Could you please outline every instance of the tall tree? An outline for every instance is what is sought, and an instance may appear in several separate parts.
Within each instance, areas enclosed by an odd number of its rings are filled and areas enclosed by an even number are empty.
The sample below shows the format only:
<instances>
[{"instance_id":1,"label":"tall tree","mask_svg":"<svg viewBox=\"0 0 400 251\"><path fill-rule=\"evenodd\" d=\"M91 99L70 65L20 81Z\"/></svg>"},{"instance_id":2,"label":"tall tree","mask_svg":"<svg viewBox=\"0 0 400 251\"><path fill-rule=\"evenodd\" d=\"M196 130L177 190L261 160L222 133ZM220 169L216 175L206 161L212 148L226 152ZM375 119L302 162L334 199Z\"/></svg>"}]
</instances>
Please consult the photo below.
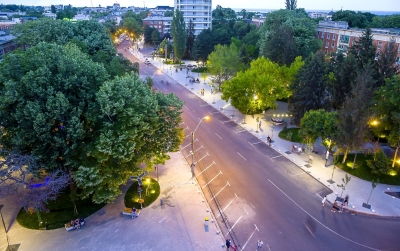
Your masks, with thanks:
<instances>
[{"instance_id":1,"label":"tall tree","mask_svg":"<svg viewBox=\"0 0 400 251\"><path fill-rule=\"evenodd\" d=\"M400 89L400 76L395 76L390 79L386 79L386 84L379 89L376 93L374 101L376 105L372 107L375 115L380 121L378 129L380 129L380 133L386 134L388 141L391 146L396 148L395 155L392 164L393 168L397 159L400 143L400 97L399 93Z\"/></svg>"},{"instance_id":2,"label":"tall tree","mask_svg":"<svg viewBox=\"0 0 400 251\"><path fill-rule=\"evenodd\" d=\"M61 169L66 169L71 173L76 185L83 190L81 196L86 197L92 194L95 202L110 202L120 193L119 186L126 182L127 178L137 172L139 164L150 160L155 154L160 155L177 149L182 139L182 132L179 128L181 103L175 96L152 92L140 79L137 75L131 74L109 81L107 73L102 65L94 62L74 45L70 44L63 46L52 44L41 43L24 51L18 51L6 57L0 66L0 117L2 132L0 136L0 143L4 149L14 149L33 156L39 165L49 171Z\"/></svg>"},{"instance_id":3,"label":"tall tree","mask_svg":"<svg viewBox=\"0 0 400 251\"><path fill-rule=\"evenodd\" d=\"M174 53L174 57L180 62L184 55L186 47L186 25L183 17L183 13L177 9L173 18L171 25L171 31L173 39Z\"/></svg>"},{"instance_id":4,"label":"tall tree","mask_svg":"<svg viewBox=\"0 0 400 251\"><path fill-rule=\"evenodd\" d=\"M214 46L215 44L212 31L210 29L206 29L202 31L201 31L199 35L197 35L193 48L193 57L194 59L199 61L206 62L207 59L209 54L214 50Z\"/></svg>"},{"instance_id":5,"label":"tall tree","mask_svg":"<svg viewBox=\"0 0 400 251\"><path fill-rule=\"evenodd\" d=\"M306 61L304 66L299 71L295 80L291 83L290 88L293 93L289 101L289 109L293 116L293 121L295 124L299 124L301 119L307 111L312 110L325 109L329 108L329 96L327 90L325 56L322 50L315 54L311 55Z\"/></svg>"},{"instance_id":6,"label":"tall tree","mask_svg":"<svg viewBox=\"0 0 400 251\"><path fill-rule=\"evenodd\" d=\"M373 98L373 87L376 82L372 76L371 66L367 66L363 71L359 72L353 84L353 88L348 100L344 101L348 108L346 108L352 117L352 122L355 124L352 138L353 138L352 146L356 153L354 157L353 164L352 168L354 168L358 151L363 148L365 142L370 141L370 132L369 128L368 123L371 117L371 112L370 110Z\"/></svg>"},{"instance_id":7,"label":"tall tree","mask_svg":"<svg viewBox=\"0 0 400 251\"><path fill-rule=\"evenodd\" d=\"M301 129L300 134L306 139L306 143L311 145L315 143L318 138L321 138L322 142L331 141L331 138L334 137L337 130L336 124L337 116L337 112L327 112L321 108L317 110L310 110L306 112L301 120L300 125ZM326 146L327 150L331 150L332 145L332 143L324 144Z\"/></svg>"},{"instance_id":8,"label":"tall tree","mask_svg":"<svg viewBox=\"0 0 400 251\"><path fill-rule=\"evenodd\" d=\"M363 33L362 35L355 43L350 49L350 54L352 54L355 58L357 62L359 70L363 70L370 64L372 65L375 59L376 53L376 47L373 42L373 37L372 32L370 28L367 28Z\"/></svg>"},{"instance_id":9,"label":"tall tree","mask_svg":"<svg viewBox=\"0 0 400 251\"><path fill-rule=\"evenodd\" d=\"M285 3L285 8L288 10L295 10L297 7L297 0L286 0Z\"/></svg>"},{"instance_id":10,"label":"tall tree","mask_svg":"<svg viewBox=\"0 0 400 251\"><path fill-rule=\"evenodd\" d=\"M351 93L352 88L352 84L357 76L358 72L357 63L353 55L349 54L346 58L341 52L337 52L339 53L333 55L330 60L328 66L334 77L330 83L331 102L334 109L340 109L347 95Z\"/></svg>"},{"instance_id":11,"label":"tall tree","mask_svg":"<svg viewBox=\"0 0 400 251\"><path fill-rule=\"evenodd\" d=\"M229 46L223 45L219 45L215 46L215 50L209 54L207 62L207 67L209 72L213 77L213 82L218 83L218 90L223 82L235 77L237 72L244 69L244 65L241 59L239 49L233 43Z\"/></svg>"},{"instance_id":12,"label":"tall tree","mask_svg":"<svg viewBox=\"0 0 400 251\"><path fill-rule=\"evenodd\" d=\"M160 41L160 34L158 30L156 29L154 29L151 36L152 40L152 42L154 45L159 43Z\"/></svg>"},{"instance_id":13,"label":"tall tree","mask_svg":"<svg viewBox=\"0 0 400 251\"><path fill-rule=\"evenodd\" d=\"M391 39L388 43L384 45L382 49L379 52L379 54L377 64L378 80L377 78L378 84L378 86L381 86L385 84L385 79L391 78L397 74L399 73L399 66L396 62L399 46L400 45L396 44L396 40L395 39Z\"/></svg>"},{"instance_id":14,"label":"tall tree","mask_svg":"<svg viewBox=\"0 0 400 251\"><path fill-rule=\"evenodd\" d=\"M315 32L317 25L307 14L304 9L288 10L284 9L269 13L267 16L263 26L259 29L260 35L260 39L259 43L260 47L260 54L280 64L290 65L297 56L302 56L302 58L307 58L312 53L317 51L321 46L321 42L315 36Z\"/></svg>"},{"instance_id":15,"label":"tall tree","mask_svg":"<svg viewBox=\"0 0 400 251\"><path fill-rule=\"evenodd\" d=\"M190 59L192 58L194 42L195 40L195 35L194 24L190 18L187 28L186 45L186 47L185 58Z\"/></svg>"},{"instance_id":16,"label":"tall tree","mask_svg":"<svg viewBox=\"0 0 400 251\"><path fill-rule=\"evenodd\" d=\"M276 108L276 100L289 97L291 93L290 89L288 87L289 84L295 77L299 68L304 64L299 56L290 67L281 66L263 57L252 61L249 69L243 72L239 72L236 77L224 83L222 87L223 94L222 99L226 101L230 100L231 104L242 113L257 112L265 110L269 108Z\"/></svg>"}]
</instances>

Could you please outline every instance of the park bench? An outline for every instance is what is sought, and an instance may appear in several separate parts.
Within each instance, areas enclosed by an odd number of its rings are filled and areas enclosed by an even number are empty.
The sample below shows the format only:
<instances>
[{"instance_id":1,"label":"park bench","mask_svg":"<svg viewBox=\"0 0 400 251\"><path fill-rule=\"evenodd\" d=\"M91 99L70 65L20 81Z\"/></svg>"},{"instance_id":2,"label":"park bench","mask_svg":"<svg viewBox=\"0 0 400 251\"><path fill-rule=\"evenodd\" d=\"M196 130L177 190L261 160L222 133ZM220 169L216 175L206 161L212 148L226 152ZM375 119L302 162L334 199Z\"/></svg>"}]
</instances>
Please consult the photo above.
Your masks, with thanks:
<instances>
[{"instance_id":1,"label":"park bench","mask_svg":"<svg viewBox=\"0 0 400 251\"><path fill-rule=\"evenodd\" d=\"M132 216L132 208L125 208L122 212L123 215L127 215ZM142 210L138 209L137 208L136 213L138 217L140 215L140 211Z\"/></svg>"}]
</instances>

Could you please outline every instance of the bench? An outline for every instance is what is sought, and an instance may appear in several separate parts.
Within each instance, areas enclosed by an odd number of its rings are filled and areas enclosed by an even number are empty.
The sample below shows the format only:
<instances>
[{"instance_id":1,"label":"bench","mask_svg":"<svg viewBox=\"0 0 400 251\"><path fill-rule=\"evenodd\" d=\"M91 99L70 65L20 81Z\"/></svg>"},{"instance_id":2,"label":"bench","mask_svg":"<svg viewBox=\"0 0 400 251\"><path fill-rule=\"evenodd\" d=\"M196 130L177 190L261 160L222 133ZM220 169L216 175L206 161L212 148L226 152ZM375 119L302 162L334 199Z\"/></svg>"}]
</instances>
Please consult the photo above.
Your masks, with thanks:
<instances>
[{"instance_id":1,"label":"bench","mask_svg":"<svg viewBox=\"0 0 400 251\"><path fill-rule=\"evenodd\" d=\"M65 228L67 231L71 231L76 229L77 228L69 223L71 222L69 222L65 224ZM82 226L86 223L83 221L81 223L80 221L80 226Z\"/></svg>"},{"instance_id":2,"label":"bench","mask_svg":"<svg viewBox=\"0 0 400 251\"><path fill-rule=\"evenodd\" d=\"M123 215L127 215L132 216L132 208L125 208L122 212ZM141 211L140 209L136 209L136 213L138 217L139 216Z\"/></svg>"}]
</instances>

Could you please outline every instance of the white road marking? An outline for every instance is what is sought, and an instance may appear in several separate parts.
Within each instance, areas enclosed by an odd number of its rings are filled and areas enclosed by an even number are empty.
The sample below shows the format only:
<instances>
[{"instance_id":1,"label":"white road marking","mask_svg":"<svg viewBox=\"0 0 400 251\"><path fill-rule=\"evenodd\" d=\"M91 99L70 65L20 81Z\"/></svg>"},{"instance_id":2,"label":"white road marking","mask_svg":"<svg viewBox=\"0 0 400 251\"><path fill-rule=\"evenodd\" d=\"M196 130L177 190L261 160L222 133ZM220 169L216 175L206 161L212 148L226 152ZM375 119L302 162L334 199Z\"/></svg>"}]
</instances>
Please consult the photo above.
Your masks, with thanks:
<instances>
[{"instance_id":1,"label":"white road marking","mask_svg":"<svg viewBox=\"0 0 400 251\"><path fill-rule=\"evenodd\" d=\"M206 152L208 153L197 161L193 163L196 164L202 160L204 158L208 156L209 156L208 152Z\"/></svg>"},{"instance_id":2,"label":"white road marking","mask_svg":"<svg viewBox=\"0 0 400 251\"><path fill-rule=\"evenodd\" d=\"M233 201L232 199L228 204L222 211L223 213ZM220 215L219 213L217 217L221 216L221 214Z\"/></svg>"},{"instance_id":3,"label":"white road marking","mask_svg":"<svg viewBox=\"0 0 400 251\"><path fill-rule=\"evenodd\" d=\"M237 154L241 156L243 159L247 161L247 159L243 157L240 153L237 152Z\"/></svg>"},{"instance_id":4,"label":"white road marking","mask_svg":"<svg viewBox=\"0 0 400 251\"><path fill-rule=\"evenodd\" d=\"M187 106L183 106L188 110L190 110Z\"/></svg>"},{"instance_id":5,"label":"white road marking","mask_svg":"<svg viewBox=\"0 0 400 251\"><path fill-rule=\"evenodd\" d=\"M196 174L196 178L198 176L205 171L211 166L215 164L216 164L213 160L213 163L212 163L201 172L197 175Z\"/></svg>"},{"instance_id":6,"label":"white road marking","mask_svg":"<svg viewBox=\"0 0 400 251\"><path fill-rule=\"evenodd\" d=\"M225 236L227 236L229 233L235 226L240 220L242 217L241 215L238 220L234 223L234 225L230 228Z\"/></svg>"},{"instance_id":7,"label":"white road marking","mask_svg":"<svg viewBox=\"0 0 400 251\"><path fill-rule=\"evenodd\" d=\"M222 171L220 171L215 177L210 180L207 184L202 187L203 188L210 184L211 182L221 174L222 174Z\"/></svg>"},{"instance_id":8,"label":"white road marking","mask_svg":"<svg viewBox=\"0 0 400 251\"><path fill-rule=\"evenodd\" d=\"M288 173L292 176L297 176L303 174L307 174L305 172L301 172L303 173L294 174Z\"/></svg>"},{"instance_id":9,"label":"white road marking","mask_svg":"<svg viewBox=\"0 0 400 251\"><path fill-rule=\"evenodd\" d=\"M291 198L276 185L270 180L268 179L269 182L273 185L283 194L299 208L305 213L313 219L319 224L334 234L348 241L360 246L373 250L379 251L379 250L362 244L352 240L342 235L341 235L328 227L321 222L319 221L304 209L299 205Z\"/></svg>"},{"instance_id":10,"label":"white road marking","mask_svg":"<svg viewBox=\"0 0 400 251\"><path fill-rule=\"evenodd\" d=\"M243 246L241 250L245 250L244 249L254 234L257 229L259 231L257 227L256 228L249 237L245 244Z\"/></svg>"},{"instance_id":11,"label":"white road marking","mask_svg":"<svg viewBox=\"0 0 400 251\"><path fill-rule=\"evenodd\" d=\"M266 244L269 250L270 251L271 251L271 250L268 244Z\"/></svg>"},{"instance_id":12,"label":"white road marking","mask_svg":"<svg viewBox=\"0 0 400 251\"><path fill-rule=\"evenodd\" d=\"M162 218L158 223L161 223L163 220L164 222L164 220L166 217Z\"/></svg>"},{"instance_id":13,"label":"white road marking","mask_svg":"<svg viewBox=\"0 0 400 251\"><path fill-rule=\"evenodd\" d=\"M216 133L215 133L221 140L223 138L221 137Z\"/></svg>"},{"instance_id":14,"label":"white road marking","mask_svg":"<svg viewBox=\"0 0 400 251\"><path fill-rule=\"evenodd\" d=\"M271 157L271 159L281 157L283 155L278 155L280 156Z\"/></svg>"},{"instance_id":15,"label":"white road marking","mask_svg":"<svg viewBox=\"0 0 400 251\"><path fill-rule=\"evenodd\" d=\"M211 201L216 197L217 197L220 192L227 186L229 185L230 186L229 182L227 182L227 184L216 194L212 197Z\"/></svg>"},{"instance_id":16,"label":"white road marking","mask_svg":"<svg viewBox=\"0 0 400 251\"><path fill-rule=\"evenodd\" d=\"M202 146L194 151L195 152L201 149L202 148L204 147L201 145ZM185 157L187 158L193 154L192 152L187 156Z\"/></svg>"}]
</instances>

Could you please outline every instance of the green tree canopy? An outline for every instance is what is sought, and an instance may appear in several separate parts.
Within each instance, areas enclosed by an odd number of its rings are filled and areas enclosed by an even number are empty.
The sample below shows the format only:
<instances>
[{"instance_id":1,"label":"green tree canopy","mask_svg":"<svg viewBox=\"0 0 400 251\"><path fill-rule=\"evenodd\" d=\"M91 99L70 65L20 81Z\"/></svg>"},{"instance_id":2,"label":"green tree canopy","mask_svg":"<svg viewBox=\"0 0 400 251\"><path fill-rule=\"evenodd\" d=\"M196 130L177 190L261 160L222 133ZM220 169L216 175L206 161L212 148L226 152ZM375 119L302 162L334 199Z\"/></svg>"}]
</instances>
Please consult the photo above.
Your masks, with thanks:
<instances>
[{"instance_id":1,"label":"green tree canopy","mask_svg":"<svg viewBox=\"0 0 400 251\"><path fill-rule=\"evenodd\" d=\"M253 61L249 69L243 72L239 72L235 78L225 82L222 86L223 96L222 94L222 99L226 101L230 101L232 106L233 106L243 113L256 112L264 110L268 108L276 108L276 100L289 97L291 92L288 86L295 76L299 68L304 64L299 56L290 67L281 66L263 57Z\"/></svg>"},{"instance_id":2,"label":"green tree canopy","mask_svg":"<svg viewBox=\"0 0 400 251\"><path fill-rule=\"evenodd\" d=\"M110 81L107 73L102 64L96 63L72 44L62 46L53 44L41 43L24 51L20 51L7 55L0 67L0 115L1 127L0 144L7 150L16 150L34 156L38 164L47 170L67 169L71 174L76 185L83 190L81 196L86 197L92 194L96 203L112 201L120 193L119 186L127 181L128 177L139 170L139 163L155 161L151 158L177 150L182 138L182 129L178 128L181 120L180 115L182 104L173 94L166 95L152 92L135 74L129 74Z\"/></svg>"},{"instance_id":3,"label":"green tree canopy","mask_svg":"<svg viewBox=\"0 0 400 251\"><path fill-rule=\"evenodd\" d=\"M364 12L364 13L359 11L357 12L349 10L342 10L335 12L332 16L332 20L335 21L344 21L348 22L349 26L353 28L365 28L370 25L373 19L376 15L368 12Z\"/></svg>"},{"instance_id":4,"label":"green tree canopy","mask_svg":"<svg viewBox=\"0 0 400 251\"><path fill-rule=\"evenodd\" d=\"M117 70L122 69L132 70L131 63L128 61L118 59L114 59L116 57L116 50L105 27L96 21L92 20L88 21L72 22L61 20L42 19L17 25L15 25L12 30L12 34L16 36L16 41L18 45L29 45L33 46L41 42L54 43L60 45L64 45L68 43L73 43L79 47L84 52L89 54L94 61L104 64L105 67L111 76L122 75L126 73ZM117 67L118 69L113 69L118 62L123 64Z\"/></svg>"},{"instance_id":5,"label":"green tree canopy","mask_svg":"<svg viewBox=\"0 0 400 251\"><path fill-rule=\"evenodd\" d=\"M180 61L183 57L186 50L186 25L183 17L183 13L177 9L176 8L175 13L171 25L171 31L173 39L174 55L175 59L177 59L180 63Z\"/></svg>"},{"instance_id":6,"label":"green tree canopy","mask_svg":"<svg viewBox=\"0 0 400 251\"><path fill-rule=\"evenodd\" d=\"M220 86L223 82L235 77L237 72L243 70L245 66L244 65L241 59L240 54L239 48L237 48L233 43L229 46L225 45L216 45L214 51L209 54L207 62L207 68L209 72L213 77L213 81L219 85L218 87L220 90Z\"/></svg>"},{"instance_id":7,"label":"green tree canopy","mask_svg":"<svg viewBox=\"0 0 400 251\"><path fill-rule=\"evenodd\" d=\"M379 89L376 93L374 101L376 105L372 107L379 122L378 127L381 135L386 134L388 141L391 146L396 148L395 155L393 160L392 167L394 167L395 162L397 159L398 152L400 145L400 97L399 93L400 89L400 77L396 76L392 78L386 80L386 84Z\"/></svg>"},{"instance_id":8,"label":"green tree canopy","mask_svg":"<svg viewBox=\"0 0 400 251\"><path fill-rule=\"evenodd\" d=\"M299 124L301 119L307 111L312 110L324 109L329 107L329 97L327 89L328 89L326 78L327 78L326 71L325 57L324 52L320 51L315 54L311 55L306 61L304 66L299 71L294 81L290 84L290 88L293 94L289 100L289 109L293 116L293 120L295 124Z\"/></svg>"},{"instance_id":9,"label":"green tree canopy","mask_svg":"<svg viewBox=\"0 0 400 251\"><path fill-rule=\"evenodd\" d=\"M300 124L301 130L301 135L305 138L307 143L314 144L317 139L320 138L324 141L328 140L330 142L332 137L334 137L337 130L336 124L337 118L337 112L328 112L322 109L316 110L310 110L306 112L301 120ZM332 144L325 144L328 151Z\"/></svg>"},{"instance_id":10,"label":"green tree canopy","mask_svg":"<svg viewBox=\"0 0 400 251\"><path fill-rule=\"evenodd\" d=\"M317 26L303 9L290 10L283 9L271 12L267 16L263 26L259 29L260 35L260 55L262 55L269 58L276 63L290 65L297 56L302 56L302 58L307 58L312 53L317 51L321 46L321 41L315 37L315 31Z\"/></svg>"}]
</instances>

